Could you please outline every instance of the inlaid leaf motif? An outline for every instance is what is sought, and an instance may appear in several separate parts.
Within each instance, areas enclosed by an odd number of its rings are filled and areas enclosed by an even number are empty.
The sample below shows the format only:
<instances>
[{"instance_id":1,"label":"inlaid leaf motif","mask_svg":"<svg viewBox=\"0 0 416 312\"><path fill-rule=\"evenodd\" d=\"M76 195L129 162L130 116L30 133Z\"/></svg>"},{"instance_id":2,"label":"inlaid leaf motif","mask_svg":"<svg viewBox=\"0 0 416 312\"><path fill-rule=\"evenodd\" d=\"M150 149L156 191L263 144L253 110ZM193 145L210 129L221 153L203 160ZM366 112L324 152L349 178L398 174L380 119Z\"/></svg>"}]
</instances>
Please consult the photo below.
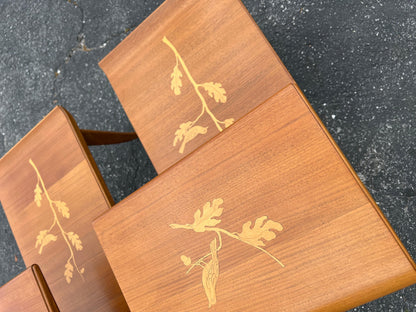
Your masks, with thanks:
<instances>
[{"instance_id":1,"label":"inlaid leaf motif","mask_svg":"<svg viewBox=\"0 0 416 312\"><path fill-rule=\"evenodd\" d=\"M202 274L202 281L203 285L209 304L209 308L216 303L216 285L219 275L219 263L217 253L217 249L216 238L210 244L211 256L211 260L204 266Z\"/></svg>"},{"instance_id":2,"label":"inlaid leaf motif","mask_svg":"<svg viewBox=\"0 0 416 312\"><path fill-rule=\"evenodd\" d=\"M173 223L169 225L172 229L178 229L193 230L196 232L202 232L215 233L218 237L218 247L217 244L217 238L210 242L210 252L201 257L197 260L193 262L188 256L182 255L180 260L188 267L186 274L195 268L202 267L202 282L210 307L216 303L216 284L219 277L219 264L218 255L223 246L223 240L222 236L224 235L256 248L271 258L282 267L286 267L281 261L272 254L263 248L264 244L263 240L269 241L275 238L276 234L272 231L282 231L283 228L281 224L272 220L267 220L267 216L257 218L252 229L251 222L247 222L243 225L243 229L241 233L231 232L216 225L222 221L217 218L222 216L223 208L218 207L224 203L220 197L212 201L212 205L209 201L203 207L202 212L198 209L194 215L194 224L179 224Z\"/></svg>"},{"instance_id":3,"label":"inlaid leaf motif","mask_svg":"<svg viewBox=\"0 0 416 312\"><path fill-rule=\"evenodd\" d=\"M201 86L207 91L209 96L215 98L213 99L217 102L226 103L227 100L226 93L225 89L223 88L221 83L217 83L209 82L207 83L203 83Z\"/></svg>"},{"instance_id":4,"label":"inlaid leaf motif","mask_svg":"<svg viewBox=\"0 0 416 312\"><path fill-rule=\"evenodd\" d=\"M35 243L35 248L36 248L41 245L44 238L47 235L48 231L49 230L43 230L45 231L40 231L37 237L36 244Z\"/></svg>"},{"instance_id":5,"label":"inlaid leaf motif","mask_svg":"<svg viewBox=\"0 0 416 312\"><path fill-rule=\"evenodd\" d=\"M181 90L180 89L182 86L182 82L181 80L182 74L179 68L178 63L174 68L172 73L171 76L172 80L171 81L171 88L174 92L175 95L179 95L181 94Z\"/></svg>"},{"instance_id":6,"label":"inlaid leaf motif","mask_svg":"<svg viewBox=\"0 0 416 312\"><path fill-rule=\"evenodd\" d=\"M202 107L202 111L194 121L181 124L179 129L175 132L175 136L173 146L176 146L177 143L183 141L179 150L179 153L183 153L186 143L193 139L198 135L207 133L207 127L199 127L197 128L193 127L200 119L202 117L206 114L210 117L218 131L221 132L235 121L231 118L223 121L217 119L209 107L206 100L206 95L201 93L203 88L208 94L212 98L217 102L226 103L227 99L226 92L221 83L208 82L200 84L195 81L183 59L173 44L164 36L162 40L172 51L175 54L176 62L175 66L171 75L171 88L176 96L177 95L181 94L182 81L181 79L183 75L179 68L182 67L186 78L188 79L201 102ZM185 134L189 134L186 137Z\"/></svg>"},{"instance_id":7,"label":"inlaid leaf motif","mask_svg":"<svg viewBox=\"0 0 416 312\"><path fill-rule=\"evenodd\" d=\"M237 235L241 238L241 240L255 246L265 246L263 240L269 241L275 238L276 234L272 230L281 231L284 229L280 223L271 220L267 220L267 216L263 216L256 219L254 226L251 229L251 221L244 223L242 228L242 232Z\"/></svg>"},{"instance_id":8,"label":"inlaid leaf motif","mask_svg":"<svg viewBox=\"0 0 416 312\"><path fill-rule=\"evenodd\" d=\"M56 206L58 210L62 215L64 218L68 218L70 217L69 208L68 208L66 203L61 201L54 201L54 203Z\"/></svg>"},{"instance_id":9,"label":"inlaid leaf motif","mask_svg":"<svg viewBox=\"0 0 416 312\"><path fill-rule=\"evenodd\" d=\"M195 127L190 128L188 132L185 134L185 138L184 139L188 141L192 140L194 138L199 134L205 134L207 131L207 127L197 126L193 126Z\"/></svg>"},{"instance_id":10,"label":"inlaid leaf motif","mask_svg":"<svg viewBox=\"0 0 416 312\"><path fill-rule=\"evenodd\" d=\"M79 237L78 235L73 232L68 232L67 235L73 246L79 251L83 249L82 242Z\"/></svg>"},{"instance_id":11,"label":"inlaid leaf motif","mask_svg":"<svg viewBox=\"0 0 416 312\"><path fill-rule=\"evenodd\" d=\"M34 202L36 203L37 207L40 207L41 206L42 194L42 190L39 185L39 183L38 183L35 188L34 193L35 194L34 197Z\"/></svg>"},{"instance_id":12,"label":"inlaid leaf motif","mask_svg":"<svg viewBox=\"0 0 416 312\"><path fill-rule=\"evenodd\" d=\"M192 122L188 122L180 125L180 127L175 133L175 138L173 144L175 147L177 143L182 141L182 143L179 152L183 154L185 147L186 143L187 143L193 139L199 134L203 134L207 133L207 127L197 126L192 127Z\"/></svg>"},{"instance_id":13,"label":"inlaid leaf motif","mask_svg":"<svg viewBox=\"0 0 416 312\"><path fill-rule=\"evenodd\" d=\"M35 247L36 249L39 245L40 246L39 250L39 254L41 254L44 247L50 243L52 241L56 241L58 237L52 234L48 234L48 230L42 230L44 231L40 231L36 241Z\"/></svg>"},{"instance_id":14,"label":"inlaid leaf motif","mask_svg":"<svg viewBox=\"0 0 416 312\"><path fill-rule=\"evenodd\" d=\"M53 221L48 230L40 231L36 238L35 248L39 248L39 254L42 254L43 248L51 242L57 240L57 236L49 233L55 228L58 228L60 234L62 235L69 250L69 257L65 265L64 275L68 284L70 283L73 276L74 269L78 272L82 280L84 281L84 268L79 269L75 257L74 250L80 251L84 248L78 235L73 232L66 232L61 224L60 215L61 214L63 218L70 218L69 208L65 202L57 200L52 200L50 196L40 173L32 159L29 159L29 163L33 168L37 176L37 183L34 191L35 195L35 203L40 207L43 193L45 194L45 198L48 202L53 216Z\"/></svg>"},{"instance_id":15,"label":"inlaid leaf motif","mask_svg":"<svg viewBox=\"0 0 416 312\"><path fill-rule=\"evenodd\" d=\"M176 146L177 143L182 141L185 135L189 130L192 126L192 122L191 121L187 121L189 122L183 123L180 125L178 130L176 130L175 134L175 138L173 144L173 146Z\"/></svg>"},{"instance_id":16,"label":"inlaid leaf motif","mask_svg":"<svg viewBox=\"0 0 416 312\"><path fill-rule=\"evenodd\" d=\"M66 279L66 281L68 284L71 283L71 280L73 276L73 270L74 268L72 264L69 261L65 264L65 268L64 275Z\"/></svg>"},{"instance_id":17,"label":"inlaid leaf motif","mask_svg":"<svg viewBox=\"0 0 416 312\"><path fill-rule=\"evenodd\" d=\"M227 128L234 123L234 118L228 118L230 119L226 119L224 122L225 127Z\"/></svg>"},{"instance_id":18,"label":"inlaid leaf motif","mask_svg":"<svg viewBox=\"0 0 416 312\"><path fill-rule=\"evenodd\" d=\"M203 207L202 215L200 209L197 210L194 215L194 222L192 226L195 232L204 232L206 227L211 227L215 226L222 221L214 218L222 216L221 215L224 209L219 207L224 201L220 198L212 200L212 205L208 201Z\"/></svg>"},{"instance_id":19,"label":"inlaid leaf motif","mask_svg":"<svg viewBox=\"0 0 416 312\"><path fill-rule=\"evenodd\" d=\"M186 143L187 143L196 137L197 135L202 134L206 134L207 132L207 127L197 126L193 126L195 127L190 128L188 132L185 133L184 139L179 150L179 153L183 154L185 147Z\"/></svg>"},{"instance_id":20,"label":"inlaid leaf motif","mask_svg":"<svg viewBox=\"0 0 416 312\"><path fill-rule=\"evenodd\" d=\"M186 255L181 255L181 257L180 257L185 266L189 266L191 263L192 262L190 257L184 256Z\"/></svg>"}]
</instances>

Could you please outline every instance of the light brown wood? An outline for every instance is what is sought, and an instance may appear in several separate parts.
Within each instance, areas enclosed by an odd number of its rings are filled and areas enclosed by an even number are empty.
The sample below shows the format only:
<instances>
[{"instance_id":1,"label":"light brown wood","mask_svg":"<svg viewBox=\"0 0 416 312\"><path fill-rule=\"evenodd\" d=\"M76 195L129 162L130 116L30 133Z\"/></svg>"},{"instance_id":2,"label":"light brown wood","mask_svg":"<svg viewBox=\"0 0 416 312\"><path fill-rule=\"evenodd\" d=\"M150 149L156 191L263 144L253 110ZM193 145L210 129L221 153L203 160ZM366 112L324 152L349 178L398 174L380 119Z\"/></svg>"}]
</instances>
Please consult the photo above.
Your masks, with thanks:
<instances>
[{"instance_id":1,"label":"light brown wood","mask_svg":"<svg viewBox=\"0 0 416 312\"><path fill-rule=\"evenodd\" d=\"M0 288L0 311L3 312L19 311L24 312L60 312L43 277L41 270L38 265L33 265L27 269L12 280Z\"/></svg>"},{"instance_id":2,"label":"light brown wood","mask_svg":"<svg viewBox=\"0 0 416 312\"><path fill-rule=\"evenodd\" d=\"M46 280L57 303L62 311L124 311L128 310L126 303L92 228L91 221L109 209L113 201L92 158L81 133L70 115L63 108L57 107L0 160L0 199L23 258L26 264L36 263L41 266Z\"/></svg>"},{"instance_id":3,"label":"light brown wood","mask_svg":"<svg viewBox=\"0 0 416 312\"><path fill-rule=\"evenodd\" d=\"M120 132L102 131L92 130L80 129L82 135L87 145L91 146L92 145L101 145L116 144L126 142L137 139L137 134L134 132Z\"/></svg>"},{"instance_id":4,"label":"light brown wood","mask_svg":"<svg viewBox=\"0 0 416 312\"><path fill-rule=\"evenodd\" d=\"M132 311L343 311L392 292L416 282L415 265L373 200L369 195L307 102L295 86L289 86L187 157L118 204L94 222L94 228L127 301Z\"/></svg>"},{"instance_id":5,"label":"light brown wood","mask_svg":"<svg viewBox=\"0 0 416 312\"><path fill-rule=\"evenodd\" d=\"M216 135L258 105L293 81L286 69L240 0L167 0L99 64L106 74L158 173L162 172Z\"/></svg>"}]
</instances>

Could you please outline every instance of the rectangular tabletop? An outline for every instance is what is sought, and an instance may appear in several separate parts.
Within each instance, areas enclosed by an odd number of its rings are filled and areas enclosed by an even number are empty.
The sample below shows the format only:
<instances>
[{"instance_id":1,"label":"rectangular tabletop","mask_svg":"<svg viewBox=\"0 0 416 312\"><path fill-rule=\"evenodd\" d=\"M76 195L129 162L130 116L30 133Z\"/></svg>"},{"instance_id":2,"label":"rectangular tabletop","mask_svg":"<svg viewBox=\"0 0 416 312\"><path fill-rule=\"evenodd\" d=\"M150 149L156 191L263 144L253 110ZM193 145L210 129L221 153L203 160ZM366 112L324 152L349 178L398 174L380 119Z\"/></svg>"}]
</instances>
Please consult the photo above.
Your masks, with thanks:
<instances>
[{"instance_id":1,"label":"rectangular tabletop","mask_svg":"<svg viewBox=\"0 0 416 312\"><path fill-rule=\"evenodd\" d=\"M286 69L240 0L167 0L109 54L100 63L158 173L162 172L187 155L293 81Z\"/></svg>"},{"instance_id":2,"label":"rectangular tabletop","mask_svg":"<svg viewBox=\"0 0 416 312\"><path fill-rule=\"evenodd\" d=\"M60 312L55 302L45 281L39 266L33 265L23 272L0 288L0 312L8 312L12 311L17 312Z\"/></svg>"},{"instance_id":3,"label":"rectangular tabletop","mask_svg":"<svg viewBox=\"0 0 416 312\"><path fill-rule=\"evenodd\" d=\"M41 266L46 280L57 303L62 311L127 311L126 303L92 227L92 221L111 207L112 201L80 132L72 118L64 109L57 107L0 160L0 199L26 266L35 262Z\"/></svg>"},{"instance_id":4,"label":"rectangular tabletop","mask_svg":"<svg viewBox=\"0 0 416 312\"><path fill-rule=\"evenodd\" d=\"M134 311L207 311L210 306L213 311L243 311L249 308L255 311L273 311L346 310L416 282L415 265L384 217L311 108L295 86L289 86L161 175L128 197L94 222L94 227L129 306Z\"/></svg>"}]
</instances>

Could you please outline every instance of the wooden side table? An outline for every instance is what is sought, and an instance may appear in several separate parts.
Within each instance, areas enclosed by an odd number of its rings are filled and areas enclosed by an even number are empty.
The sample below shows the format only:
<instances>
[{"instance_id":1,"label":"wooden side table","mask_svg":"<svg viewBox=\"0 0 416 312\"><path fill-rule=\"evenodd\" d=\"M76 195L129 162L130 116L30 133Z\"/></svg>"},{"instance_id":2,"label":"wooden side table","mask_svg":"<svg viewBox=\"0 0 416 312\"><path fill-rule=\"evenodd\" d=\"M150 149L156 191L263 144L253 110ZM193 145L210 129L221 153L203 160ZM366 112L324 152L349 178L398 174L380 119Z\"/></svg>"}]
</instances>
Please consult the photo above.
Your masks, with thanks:
<instances>
[{"instance_id":1,"label":"wooden side table","mask_svg":"<svg viewBox=\"0 0 416 312\"><path fill-rule=\"evenodd\" d=\"M132 311L215 311L344 311L412 284L416 282L416 266L379 209L315 113L296 87L290 85L247 115L232 127L226 130L124 200L94 222L94 228L127 301Z\"/></svg>"},{"instance_id":2,"label":"wooden side table","mask_svg":"<svg viewBox=\"0 0 416 312\"><path fill-rule=\"evenodd\" d=\"M275 93L294 81L240 0L167 0L104 59L100 63L158 173L164 171L232 124Z\"/></svg>"},{"instance_id":3,"label":"wooden side table","mask_svg":"<svg viewBox=\"0 0 416 312\"><path fill-rule=\"evenodd\" d=\"M38 265L33 265L27 269L12 280L0 288L0 311L3 312L17 311L26 312L60 312Z\"/></svg>"},{"instance_id":4,"label":"wooden side table","mask_svg":"<svg viewBox=\"0 0 416 312\"><path fill-rule=\"evenodd\" d=\"M108 211L113 202L86 144L84 137L70 114L58 106L48 115L0 160L0 199L26 266L35 262L41 266L46 280L61 311L128 311L127 306L112 272L93 230L91 222L101 214ZM88 142L95 144L117 142L133 138L136 135L111 133L106 137L106 133L94 131L84 131Z\"/></svg>"}]
</instances>

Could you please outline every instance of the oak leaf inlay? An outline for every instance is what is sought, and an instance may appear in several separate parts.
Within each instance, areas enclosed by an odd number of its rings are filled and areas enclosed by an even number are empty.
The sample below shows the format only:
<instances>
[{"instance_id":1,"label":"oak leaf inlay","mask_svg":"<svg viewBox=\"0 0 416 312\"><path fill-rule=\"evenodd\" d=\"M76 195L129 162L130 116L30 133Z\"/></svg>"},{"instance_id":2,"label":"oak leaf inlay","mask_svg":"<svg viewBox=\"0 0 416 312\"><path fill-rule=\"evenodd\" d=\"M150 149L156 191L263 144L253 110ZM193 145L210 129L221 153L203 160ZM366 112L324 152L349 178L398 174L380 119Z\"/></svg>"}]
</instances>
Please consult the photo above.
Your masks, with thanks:
<instances>
[{"instance_id":1,"label":"oak leaf inlay","mask_svg":"<svg viewBox=\"0 0 416 312\"><path fill-rule=\"evenodd\" d=\"M42 193L47 200L53 216L54 217L52 225L46 230L41 230L36 238L35 248L39 248L38 254L42 254L43 248L52 242L57 241L58 236L51 233L52 230L57 227L60 234L67 246L70 254L65 265L64 276L67 283L69 284L73 277L74 267L84 282L84 268L79 269L78 265L77 265L73 248L74 246L77 251L83 250L82 242L78 235L73 232L66 232L63 227L57 213L58 212L66 219L70 218L69 208L65 202L57 200L52 200L46 188L43 180L38 169L31 158L29 162L35 171L37 176L37 183L34 192L34 201L40 209L42 205Z\"/></svg>"},{"instance_id":2,"label":"oak leaf inlay","mask_svg":"<svg viewBox=\"0 0 416 312\"><path fill-rule=\"evenodd\" d=\"M238 234L240 238L244 241L256 246L266 246L262 240L263 239L269 241L275 238L276 234L272 230L278 231L282 231L283 229L282 225L279 223L271 220L267 220L267 216L262 216L264 217L257 218L252 229L251 226L251 221L244 223L242 228L242 232ZM264 223L265 219L267 221Z\"/></svg>"},{"instance_id":3,"label":"oak leaf inlay","mask_svg":"<svg viewBox=\"0 0 416 312\"><path fill-rule=\"evenodd\" d=\"M66 204L65 202L59 201L55 201L54 203L58 210L62 215L63 217L68 219L70 216L69 209Z\"/></svg>"},{"instance_id":4,"label":"oak leaf inlay","mask_svg":"<svg viewBox=\"0 0 416 312\"><path fill-rule=\"evenodd\" d=\"M42 195L42 191L39 185L37 184L34 191L35 195L34 197L34 201L39 208L41 205Z\"/></svg>"},{"instance_id":5,"label":"oak leaf inlay","mask_svg":"<svg viewBox=\"0 0 416 312\"><path fill-rule=\"evenodd\" d=\"M180 128L175 132L175 136L173 146L177 146L175 145L179 142L182 142L179 152L183 153L186 143L190 141L200 134L206 134L207 132L207 127L197 126L192 126L192 122L188 122L180 125Z\"/></svg>"},{"instance_id":6,"label":"oak leaf inlay","mask_svg":"<svg viewBox=\"0 0 416 312\"><path fill-rule=\"evenodd\" d=\"M208 83L204 83L201 85L207 92L210 97L215 98L213 99L217 102L226 103L227 100L226 93L225 89L222 87L221 83L217 83L209 82Z\"/></svg>"},{"instance_id":7,"label":"oak leaf inlay","mask_svg":"<svg viewBox=\"0 0 416 312\"><path fill-rule=\"evenodd\" d=\"M39 245L39 249L38 253L41 254L43 250L43 248L51 242L57 240L57 236L56 236L52 234L48 234L48 230L42 230L44 231L40 231L38 237L37 235L35 247L36 249Z\"/></svg>"},{"instance_id":8,"label":"oak leaf inlay","mask_svg":"<svg viewBox=\"0 0 416 312\"><path fill-rule=\"evenodd\" d=\"M170 76L171 78L171 88L176 96L181 94L182 80L183 75L180 69L180 66L184 71L186 76L193 87L201 102L202 110L198 117L194 121L190 121L180 124L179 128L175 133L175 137L173 143L174 148L178 142L182 142L178 153L184 153L185 145L192 140L198 135L207 133L208 127L194 126L205 113L211 118L218 131L222 131L233 123L235 119L231 118L222 121L218 120L214 115L208 106L206 100L201 92L201 88L207 92L208 96L214 99L218 103L226 103L227 100L226 91L221 83L213 82L197 83L192 76L187 66L175 47L165 36L162 40L173 52L175 56L176 63Z\"/></svg>"},{"instance_id":9,"label":"oak leaf inlay","mask_svg":"<svg viewBox=\"0 0 416 312\"><path fill-rule=\"evenodd\" d=\"M210 244L210 252L192 263L191 258L185 255L181 255L180 258L184 265L188 267L187 274L194 268L198 266L202 268L202 282L208 301L209 308L217 302L216 286L219 276L219 262L218 253L222 247L222 235L230 237L253 247L261 251L270 257L282 267L284 267L282 262L262 247L266 246L263 240L270 241L276 238L276 232L283 231L283 226L278 222L271 220L265 215L256 219L253 227L251 227L251 220L243 224L241 233L232 232L216 226L222 221L218 218L221 217L223 212L223 208L219 206L223 204L223 199L218 198L210 202L205 203L202 209L198 209L194 214L194 222L191 224L170 224L171 229L181 229L192 230L197 233L206 232L215 232L218 237L218 246L216 237Z\"/></svg>"},{"instance_id":10,"label":"oak leaf inlay","mask_svg":"<svg viewBox=\"0 0 416 312\"><path fill-rule=\"evenodd\" d=\"M207 227L211 227L215 226L221 222L221 220L215 218L222 216L223 208L218 207L224 202L221 198L217 199L214 199L212 203L208 202L203 206L202 215L200 209L197 210L194 215L194 222L192 225L193 230L196 232L204 232Z\"/></svg>"},{"instance_id":11,"label":"oak leaf inlay","mask_svg":"<svg viewBox=\"0 0 416 312\"><path fill-rule=\"evenodd\" d=\"M180 71L178 63L177 63L173 70L173 72L171 75L172 80L171 81L171 88L174 92L175 95L180 95L181 93L181 92L180 88L182 87L182 83L181 79L182 75L181 71Z\"/></svg>"}]
</instances>

